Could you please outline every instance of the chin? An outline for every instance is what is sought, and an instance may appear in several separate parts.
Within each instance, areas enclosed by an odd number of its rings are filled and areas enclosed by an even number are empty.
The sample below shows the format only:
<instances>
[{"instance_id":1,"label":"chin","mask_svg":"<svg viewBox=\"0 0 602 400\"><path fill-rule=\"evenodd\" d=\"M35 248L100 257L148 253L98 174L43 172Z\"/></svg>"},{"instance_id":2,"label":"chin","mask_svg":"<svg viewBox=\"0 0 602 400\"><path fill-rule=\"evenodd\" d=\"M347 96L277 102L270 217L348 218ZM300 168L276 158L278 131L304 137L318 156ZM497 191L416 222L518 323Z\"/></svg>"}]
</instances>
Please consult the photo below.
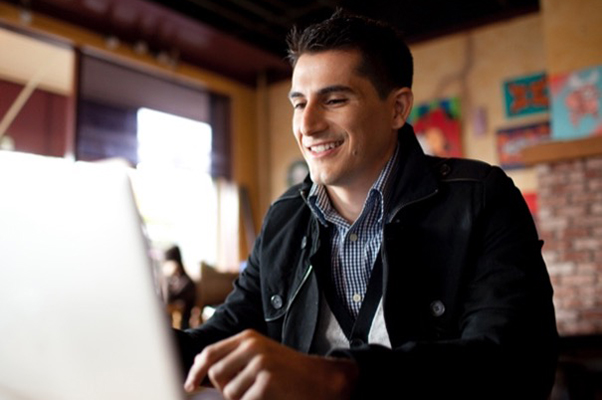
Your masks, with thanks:
<instances>
[{"instance_id":1,"label":"chin","mask_svg":"<svg viewBox=\"0 0 602 400\"><path fill-rule=\"evenodd\" d=\"M310 173L310 177L312 182L318 184L322 184L322 182L320 176L313 173Z\"/></svg>"},{"instance_id":2,"label":"chin","mask_svg":"<svg viewBox=\"0 0 602 400\"><path fill-rule=\"evenodd\" d=\"M314 179L313 175L311 180L315 183L324 185L331 186L335 185L337 181L338 180L334 179L335 177L322 173L324 174L317 174Z\"/></svg>"},{"instance_id":3,"label":"chin","mask_svg":"<svg viewBox=\"0 0 602 400\"><path fill-rule=\"evenodd\" d=\"M324 177L325 178L324 174L319 171L311 171L310 174L311 181L317 184L327 184L327 178L325 181Z\"/></svg>"},{"instance_id":4,"label":"chin","mask_svg":"<svg viewBox=\"0 0 602 400\"><path fill-rule=\"evenodd\" d=\"M332 167L336 167L328 165L328 168L322 168L326 166L315 166L315 164L313 168L310 164L310 176L313 183L325 185L332 186L342 183L341 179L344 175L340 169Z\"/></svg>"}]
</instances>

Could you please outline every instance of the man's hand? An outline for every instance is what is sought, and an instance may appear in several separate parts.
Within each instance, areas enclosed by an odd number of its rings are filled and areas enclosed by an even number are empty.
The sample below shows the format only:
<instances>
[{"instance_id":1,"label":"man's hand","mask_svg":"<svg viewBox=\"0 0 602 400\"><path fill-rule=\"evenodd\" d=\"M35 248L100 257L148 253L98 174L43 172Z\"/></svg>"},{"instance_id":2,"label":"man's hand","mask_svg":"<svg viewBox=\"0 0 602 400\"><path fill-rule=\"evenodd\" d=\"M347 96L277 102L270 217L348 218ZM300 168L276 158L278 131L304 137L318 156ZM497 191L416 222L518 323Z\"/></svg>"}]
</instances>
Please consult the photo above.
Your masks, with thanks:
<instances>
[{"instance_id":1,"label":"man's hand","mask_svg":"<svg viewBox=\"0 0 602 400\"><path fill-rule=\"evenodd\" d=\"M257 399L309 399L313 400L326 399L349 399L358 373L357 365L352 361L348 360L306 355L284 346L253 331L247 330L237 335L207 347L197 356L185 382L185 389L191 393L207 375L213 384L228 400L242 399L246 400Z\"/></svg>"}]
</instances>

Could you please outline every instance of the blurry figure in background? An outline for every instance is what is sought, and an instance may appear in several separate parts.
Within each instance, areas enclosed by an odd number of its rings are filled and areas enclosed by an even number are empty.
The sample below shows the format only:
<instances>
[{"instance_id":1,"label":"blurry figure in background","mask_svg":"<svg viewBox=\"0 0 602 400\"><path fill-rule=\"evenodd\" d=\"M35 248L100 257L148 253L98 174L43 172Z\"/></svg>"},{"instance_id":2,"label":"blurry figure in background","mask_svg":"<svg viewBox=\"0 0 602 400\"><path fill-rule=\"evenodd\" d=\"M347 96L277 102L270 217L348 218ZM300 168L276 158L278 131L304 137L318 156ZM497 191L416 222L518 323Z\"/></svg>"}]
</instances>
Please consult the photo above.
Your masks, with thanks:
<instances>
[{"instance_id":1,"label":"blurry figure in background","mask_svg":"<svg viewBox=\"0 0 602 400\"><path fill-rule=\"evenodd\" d=\"M163 272L165 276L165 298L168 308L172 311L179 311L181 318L178 328L185 329L189 328L191 312L196 303L196 285L186 272L183 265L180 249L176 244L165 251L163 263Z\"/></svg>"}]
</instances>

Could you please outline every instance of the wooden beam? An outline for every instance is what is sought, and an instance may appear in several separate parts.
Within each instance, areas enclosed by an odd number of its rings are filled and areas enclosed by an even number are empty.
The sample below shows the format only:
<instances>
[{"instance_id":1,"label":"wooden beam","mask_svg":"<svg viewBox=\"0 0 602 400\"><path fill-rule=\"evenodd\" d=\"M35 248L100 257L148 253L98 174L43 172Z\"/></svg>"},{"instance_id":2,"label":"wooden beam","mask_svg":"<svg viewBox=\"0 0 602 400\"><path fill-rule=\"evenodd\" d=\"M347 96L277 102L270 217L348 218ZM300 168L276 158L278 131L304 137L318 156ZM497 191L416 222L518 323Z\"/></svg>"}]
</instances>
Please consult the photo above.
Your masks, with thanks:
<instances>
[{"instance_id":1,"label":"wooden beam","mask_svg":"<svg viewBox=\"0 0 602 400\"><path fill-rule=\"evenodd\" d=\"M523 161L528 165L533 165L543 163L550 163L579 158L583 158L602 155L602 135L582 139L566 141L554 141L537 145L523 149L522 154Z\"/></svg>"}]
</instances>

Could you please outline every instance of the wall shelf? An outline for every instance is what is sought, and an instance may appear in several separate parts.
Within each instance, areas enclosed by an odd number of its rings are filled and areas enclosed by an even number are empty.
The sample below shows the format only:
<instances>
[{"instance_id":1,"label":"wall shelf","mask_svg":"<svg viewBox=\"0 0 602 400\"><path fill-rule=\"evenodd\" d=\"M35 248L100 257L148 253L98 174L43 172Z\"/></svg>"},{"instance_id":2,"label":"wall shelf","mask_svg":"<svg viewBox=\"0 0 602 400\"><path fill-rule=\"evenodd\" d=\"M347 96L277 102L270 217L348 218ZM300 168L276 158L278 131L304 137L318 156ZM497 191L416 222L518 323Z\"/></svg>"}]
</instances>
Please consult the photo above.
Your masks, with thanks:
<instances>
[{"instance_id":1,"label":"wall shelf","mask_svg":"<svg viewBox=\"0 0 602 400\"><path fill-rule=\"evenodd\" d=\"M550 163L580 158L594 157L602 154L602 135L582 139L566 141L554 141L537 145L523 149L522 156L524 163L528 165L534 165L544 163Z\"/></svg>"}]
</instances>

